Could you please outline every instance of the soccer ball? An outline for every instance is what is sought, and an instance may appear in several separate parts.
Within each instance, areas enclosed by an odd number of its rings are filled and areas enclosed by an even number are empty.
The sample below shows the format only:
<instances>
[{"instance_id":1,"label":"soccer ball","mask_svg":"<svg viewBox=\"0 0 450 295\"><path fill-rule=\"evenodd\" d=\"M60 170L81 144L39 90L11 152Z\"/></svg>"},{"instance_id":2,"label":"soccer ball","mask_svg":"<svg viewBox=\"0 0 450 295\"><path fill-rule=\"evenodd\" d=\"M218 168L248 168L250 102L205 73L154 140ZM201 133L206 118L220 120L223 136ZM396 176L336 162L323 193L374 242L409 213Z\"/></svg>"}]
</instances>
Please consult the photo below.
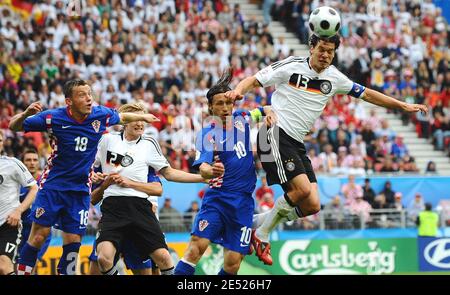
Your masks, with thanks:
<instances>
[{"instance_id":1,"label":"soccer ball","mask_svg":"<svg viewBox=\"0 0 450 295\"><path fill-rule=\"evenodd\" d=\"M339 15L337 11L331 7L325 6L317 8L310 14L309 21L309 26L312 32L316 35L320 37L324 37L326 38L331 37L338 33L341 25L341 20Z\"/></svg>"}]
</instances>

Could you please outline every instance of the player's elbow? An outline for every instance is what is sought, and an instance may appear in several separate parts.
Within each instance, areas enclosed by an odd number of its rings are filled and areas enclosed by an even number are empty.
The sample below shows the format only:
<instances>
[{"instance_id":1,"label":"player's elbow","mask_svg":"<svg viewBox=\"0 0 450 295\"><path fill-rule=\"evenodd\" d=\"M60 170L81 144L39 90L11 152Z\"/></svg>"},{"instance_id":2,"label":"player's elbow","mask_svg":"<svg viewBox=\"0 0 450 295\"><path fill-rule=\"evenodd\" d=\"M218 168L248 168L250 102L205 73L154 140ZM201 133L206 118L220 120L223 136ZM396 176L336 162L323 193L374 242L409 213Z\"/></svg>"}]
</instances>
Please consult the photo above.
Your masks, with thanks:
<instances>
[{"instance_id":1,"label":"player's elbow","mask_svg":"<svg viewBox=\"0 0 450 295\"><path fill-rule=\"evenodd\" d=\"M163 191L162 186L161 184L157 184L154 189L154 191L153 195L156 196L162 196Z\"/></svg>"}]
</instances>

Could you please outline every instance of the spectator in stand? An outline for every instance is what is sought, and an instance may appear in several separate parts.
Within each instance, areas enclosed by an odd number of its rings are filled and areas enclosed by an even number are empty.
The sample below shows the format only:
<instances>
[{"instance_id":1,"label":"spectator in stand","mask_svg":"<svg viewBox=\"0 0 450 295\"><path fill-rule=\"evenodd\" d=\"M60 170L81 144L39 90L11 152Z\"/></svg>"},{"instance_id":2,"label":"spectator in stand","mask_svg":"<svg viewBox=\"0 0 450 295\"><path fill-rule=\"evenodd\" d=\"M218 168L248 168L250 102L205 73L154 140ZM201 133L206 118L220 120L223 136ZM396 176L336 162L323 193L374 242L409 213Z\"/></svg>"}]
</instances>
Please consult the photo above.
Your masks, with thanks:
<instances>
[{"instance_id":1,"label":"spectator in stand","mask_svg":"<svg viewBox=\"0 0 450 295\"><path fill-rule=\"evenodd\" d=\"M389 206L394 203L394 198L395 192L392 190L391 183L390 181L386 181L383 190L379 193L382 194L383 194L386 200L386 202Z\"/></svg>"},{"instance_id":2,"label":"spectator in stand","mask_svg":"<svg viewBox=\"0 0 450 295\"><path fill-rule=\"evenodd\" d=\"M345 199L345 204L349 204L359 195L363 196L363 190L361 186L355 183L355 176L353 175L349 175L348 178L348 183L344 184L341 189L341 191Z\"/></svg>"},{"instance_id":3,"label":"spectator in stand","mask_svg":"<svg viewBox=\"0 0 450 295\"><path fill-rule=\"evenodd\" d=\"M258 207L258 212L261 213L267 212L274 207L274 199L273 194L269 193L271 192L266 192L262 197L262 199Z\"/></svg>"},{"instance_id":4,"label":"spectator in stand","mask_svg":"<svg viewBox=\"0 0 450 295\"><path fill-rule=\"evenodd\" d=\"M347 218L348 212L346 208L342 205L340 196L336 195L330 202L326 204L323 210L325 221L325 227L328 229L340 229L347 228Z\"/></svg>"},{"instance_id":5,"label":"spectator in stand","mask_svg":"<svg viewBox=\"0 0 450 295\"><path fill-rule=\"evenodd\" d=\"M404 209L404 206L402 202L402 196L403 196L401 192L396 192L394 196L394 202L395 203L391 204L391 208L395 209L399 211L400 211Z\"/></svg>"},{"instance_id":6,"label":"spectator in stand","mask_svg":"<svg viewBox=\"0 0 450 295\"><path fill-rule=\"evenodd\" d=\"M362 191L361 192L357 194L353 200L347 205L347 207L351 214L359 216L363 221L366 224L371 221L370 212L372 211L372 207L371 206L367 201L363 200L363 196Z\"/></svg>"},{"instance_id":7,"label":"spectator in stand","mask_svg":"<svg viewBox=\"0 0 450 295\"><path fill-rule=\"evenodd\" d=\"M408 204L407 211L407 222L408 226L413 226L415 223L420 212L424 210L425 208L425 204L421 194L420 193L416 193L414 199Z\"/></svg>"},{"instance_id":8,"label":"spectator in stand","mask_svg":"<svg viewBox=\"0 0 450 295\"><path fill-rule=\"evenodd\" d=\"M323 152L319 154L319 159L320 157L323 167L323 171L326 173L331 173L337 165L337 155L333 151L332 145L328 143L327 145L326 143L323 149Z\"/></svg>"},{"instance_id":9,"label":"spectator in stand","mask_svg":"<svg viewBox=\"0 0 450 295\"><path fill-rule=\"evenodd\" d=\"M430 160L427 164L427 166L425 172L428 173L433 174L437 172L436 166L435 162L431 161Z\"/></svg>"},{"instance_id":10,"label":"spectator in stand","mask_svg":"<svg viewBox=\"0 0 450 295\"><path fill-rule=\"evenodd\" d=\"M406 146L403 141L403 136L399 135L397 135L395 139L395 141L391 148L391 156L392 154L395 158L396 159L400 159L409 154L409 152Z\"/></svg>"},{"instance_id":11,"label":"spectator in stand","mask_svg":"<svg viewBox=\"0 0 450 295\"><path fill-rule=\"evenodd\" d=\"M369 177L368 179L367 177L364 182L363 191L363 199L366 201L373 207L375 202L375 193L371 186Z\"/></svg>"},{"instance_id":12,"label":"spectator in stand","mask_svg":"<svg viewBox=\"0 0 450 295\"><path fill-rule=\"evenodd\" d=\"M261 185L260 187L256 189L255 194L256 200L259 204L260 203L263 201L263 196L268 193L272 195L272 200L274 197L274 192L272 188L267 185L267 181L266 176L261 176Z\"/></svg>"},{"instance_id":13,"label":"spectator in stand","mask_svg":"<svg viewBox=\"0 0 450 295\"><path fill-rule=\"evenodd\" d=\"M314 148L310 148L308 151L308 156L311 162L313 168L315 172L319 173L323 173L324 171L324 167L322 161L322 159L318 156L316 156L316 152Z\"/></svg>"}]
</instances>

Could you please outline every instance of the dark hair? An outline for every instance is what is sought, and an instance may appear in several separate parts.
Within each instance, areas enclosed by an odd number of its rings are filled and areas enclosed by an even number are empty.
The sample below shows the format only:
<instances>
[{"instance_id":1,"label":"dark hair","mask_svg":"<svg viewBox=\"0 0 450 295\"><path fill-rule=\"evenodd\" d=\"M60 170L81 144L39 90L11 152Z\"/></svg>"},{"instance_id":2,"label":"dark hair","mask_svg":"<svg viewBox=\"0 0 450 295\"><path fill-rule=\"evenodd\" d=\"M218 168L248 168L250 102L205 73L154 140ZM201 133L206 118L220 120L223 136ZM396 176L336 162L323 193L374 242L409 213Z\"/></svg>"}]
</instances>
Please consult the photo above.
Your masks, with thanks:
<instances>
[{"instance_id":1,"label":"dark hair","mask_svg":"<svg viewBox=\"0 0 450 295\"><path fill-rule=\"evenodd\" d=\"M340 44L340 38L339 34L334 35L330 37L320 37L314 34L313 33L310 37L309 41L309 45L313 47L314 48L319 42L321 40L328 43L334 43L335 47L335 50L337 50Z\"/></svg>"},{"instance_id":2,"label":"dark hair","mask_svg":"<svg viewBox=\"0 0 450 295\"><path fill-rule=\"evenodd\" d=\"M39 155L37 150L34 148L27 148L27 150L26 148L22 154L22 162L24 159L25 154L26 154L30 153Z\"/></svg>"},{"instance_id":3,"label":"dark hair","mask_svg":"<svg viewBox=\"0 0 450 295\"><path fill-rule=\"evenodd\" d=\"M225 70L219 80L215 85L210 88L206 95L206 96L208 100L208 104L212 104L213 100L213 97L218 94L224 93L231 90L230 86L229 88L229 83L230 83L232 79L233 69L234 68L230 67L229 68Z\"/></svg>"},{"instance_id":4,"label":"dark hair","mask_svg":"<svg viewBox=\"0 0 450 295\"><path fill-rule=\"evenodd\" d=\"M71 98L72 96L72 92L74 87L89 85L87 81L80 79L73 79L75 80L71 80L65 83L63 87L63 92L66 98Z\"/></svg>"},{"instance_id":5,"label":"dark hair","mask_svg":"<svg viewBox=\"0 0 450 295\"><path fill-rule=\"evenodd\" d=\"M425 210L430 211L432 210L432 204L428 202L426 203L425 204Z\"/></svg>"}]
</instances>

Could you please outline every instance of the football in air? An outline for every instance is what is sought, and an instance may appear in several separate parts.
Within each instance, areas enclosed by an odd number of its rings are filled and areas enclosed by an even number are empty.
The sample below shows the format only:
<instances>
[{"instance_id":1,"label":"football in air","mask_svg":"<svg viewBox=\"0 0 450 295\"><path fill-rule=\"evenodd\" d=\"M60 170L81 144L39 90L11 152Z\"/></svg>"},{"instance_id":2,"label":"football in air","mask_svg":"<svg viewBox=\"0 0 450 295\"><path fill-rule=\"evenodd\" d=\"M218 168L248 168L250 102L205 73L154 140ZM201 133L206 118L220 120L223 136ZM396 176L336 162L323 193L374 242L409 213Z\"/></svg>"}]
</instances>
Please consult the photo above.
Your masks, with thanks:
<instances>
[{"instance_id":1,"label":"football in air","mask_svg":"<svg viewBox=\"0 0 450 295\"><path fill-rule=\"evenodd\" d=\"M319 7L312 11L309 18L309 26L312 32L316 35L322 37L328 38L333 36L338 33L341 26L341 20L340 16L336 10L330 7L326 6L321 6L323 7Z\"/></svg>"}]
</instances>

